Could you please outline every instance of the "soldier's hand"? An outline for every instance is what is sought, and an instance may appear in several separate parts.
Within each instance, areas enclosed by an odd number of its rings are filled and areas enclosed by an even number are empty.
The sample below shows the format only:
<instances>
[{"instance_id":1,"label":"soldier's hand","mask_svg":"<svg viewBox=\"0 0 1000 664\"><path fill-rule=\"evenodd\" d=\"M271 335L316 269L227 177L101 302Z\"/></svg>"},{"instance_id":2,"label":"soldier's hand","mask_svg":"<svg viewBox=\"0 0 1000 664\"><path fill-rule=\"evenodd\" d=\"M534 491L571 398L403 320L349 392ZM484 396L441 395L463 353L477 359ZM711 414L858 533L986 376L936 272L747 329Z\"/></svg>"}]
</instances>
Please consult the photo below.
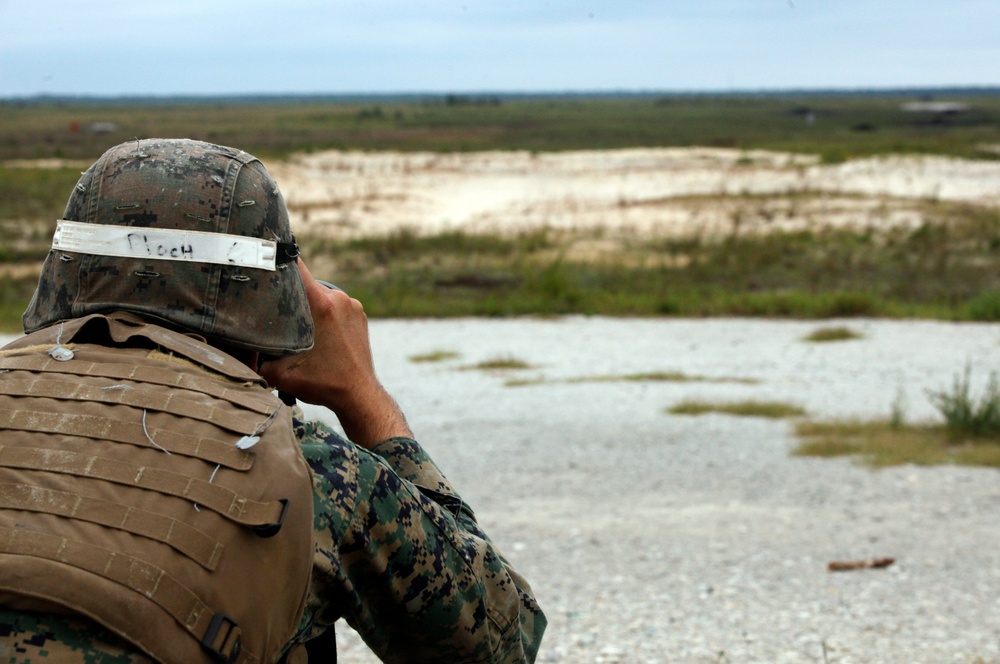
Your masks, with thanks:
<instances>
[{"instance_id":1,"label":"soldier's hand","mask_svg":"<svg viewBox=\"0 0 1000 664\"><path fill-rule=\"evenodd\" d=\"M315 280L300 259L298 265L310 304L315 330L314 346L311 351L263 363L261 373L271 386L288 393L307 403L326 406L335 412L349 439L363 447L370 447L387 437L413 436L401 411L377 378L373 363L366 316L361 303L342 291L329 289Z\"/></svg>"}]
</instances>

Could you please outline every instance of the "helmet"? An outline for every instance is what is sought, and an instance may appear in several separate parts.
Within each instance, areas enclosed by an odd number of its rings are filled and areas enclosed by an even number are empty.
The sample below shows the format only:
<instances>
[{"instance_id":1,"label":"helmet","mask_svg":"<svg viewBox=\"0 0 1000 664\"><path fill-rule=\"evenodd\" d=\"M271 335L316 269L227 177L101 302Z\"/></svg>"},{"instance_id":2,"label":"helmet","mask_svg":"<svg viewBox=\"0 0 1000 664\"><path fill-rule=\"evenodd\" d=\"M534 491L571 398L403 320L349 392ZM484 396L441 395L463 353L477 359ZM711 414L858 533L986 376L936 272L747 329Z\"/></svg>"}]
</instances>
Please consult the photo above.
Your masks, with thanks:
<instances>
[{"instance_id":1,"label":"helmet","mask_svg":"<svg viewBox=\"0 0 1000 664\"><path fill-rule=\"evenodd\" d=\"M69 199L63 219L58 221L52 247L44 263L38 286L22 320L27 333L58 322L95 313L124 310L158 318L216 341L276 356L306 351L313 345L312 320L305 291L294 260L299 253L290 229L287 209L276 184L258 159L243 151L188 139L145 139L114 146L84 172Z\"/></svg>"}]
</instances>

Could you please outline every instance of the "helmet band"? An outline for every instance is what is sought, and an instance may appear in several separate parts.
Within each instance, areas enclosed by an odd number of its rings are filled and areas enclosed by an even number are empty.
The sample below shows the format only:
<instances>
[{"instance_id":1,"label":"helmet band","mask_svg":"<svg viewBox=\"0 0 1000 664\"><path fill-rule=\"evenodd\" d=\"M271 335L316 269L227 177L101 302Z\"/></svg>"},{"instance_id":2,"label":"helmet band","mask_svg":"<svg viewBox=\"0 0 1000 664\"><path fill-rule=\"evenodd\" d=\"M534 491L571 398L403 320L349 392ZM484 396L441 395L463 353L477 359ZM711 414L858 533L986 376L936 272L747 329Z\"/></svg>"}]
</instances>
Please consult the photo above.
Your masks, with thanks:
<instances>
[{"instance_id":1,"label":"helmet band","mask_svg":"<svg viewBox=\"0 0 1000 664\"><path fill-rule=\"evenodd\" d=\"M53 238L52 249L67 252L144 259L209 263L254 268L274 271L278 262L278 242L237 235L187 230L120 226L59 220ZM288 254L287 248L282 254Z\"/></svg>"}]
</instances>

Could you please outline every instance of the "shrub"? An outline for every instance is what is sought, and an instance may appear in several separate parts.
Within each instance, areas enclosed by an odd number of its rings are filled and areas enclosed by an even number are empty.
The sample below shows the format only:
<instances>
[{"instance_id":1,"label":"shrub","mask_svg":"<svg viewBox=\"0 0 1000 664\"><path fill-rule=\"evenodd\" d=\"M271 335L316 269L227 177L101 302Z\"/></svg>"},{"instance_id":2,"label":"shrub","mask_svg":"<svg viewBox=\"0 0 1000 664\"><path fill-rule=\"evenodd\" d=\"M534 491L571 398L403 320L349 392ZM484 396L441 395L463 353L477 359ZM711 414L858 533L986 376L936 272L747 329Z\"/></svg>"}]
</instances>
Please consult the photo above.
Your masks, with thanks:
<instances>
[{"instance_id":1,"label":"shrub","mask_svg":"<svg viewBox=\"0 0 1000 664\"><path fill-rule=\"evenodd\" d=\"M987 290L980 293L966 303L966 311L969 318L976 321L1000 321L1000 291L996 290Z\"/></svg>"},{"instance_id":2,"label":"shrub","mask_svg":"<svg viewBox=\"0 0 1000 664\"><path fill-rule=\"evenodd\" d=\"M1000 438L1000 385L995 372L990 375L989 381L980 399L976 401L971 393L970 382L971 369L967 365L964 373L955 376L951 391L929 391L928 396L932 403L942 414L949 432L956 437Z\"/></svg>"}]
</instances>

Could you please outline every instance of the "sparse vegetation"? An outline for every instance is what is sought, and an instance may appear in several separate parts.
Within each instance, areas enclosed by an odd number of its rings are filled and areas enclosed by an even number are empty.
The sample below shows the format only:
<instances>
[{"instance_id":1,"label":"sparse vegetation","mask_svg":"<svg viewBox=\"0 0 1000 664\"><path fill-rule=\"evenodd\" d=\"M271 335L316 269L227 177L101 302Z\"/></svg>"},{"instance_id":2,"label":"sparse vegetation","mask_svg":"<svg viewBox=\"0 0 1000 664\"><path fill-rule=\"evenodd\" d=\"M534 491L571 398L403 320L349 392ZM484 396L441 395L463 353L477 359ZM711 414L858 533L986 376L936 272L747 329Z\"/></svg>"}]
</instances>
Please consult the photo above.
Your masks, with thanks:
<instances>
[{"instance_id":1,"label":"sparse vegetation","mask_svg":"<svg viewBox=\"0 0 1000 664\"><path fill-rule=\"evenodd\" d=\"M951 391L931 391L928 395L932 403L940 412L944 418L947 430L954 439L989 439L1000 444L1000 386L995 373L991 374L987 385L978 401L973 397L970 384L971 367L967 365L964 372L955 376Z\"/></svg>"},{"instance_id":2,"label":"sparse vegetation","mask_svg":"<svg viewBox=\"0 0 1000 664\"><path fill-rule=\"evenodd\" d=\"M436 363L458 358L460 356L457 352L441 350L437 350L428 353L413 355L408 358L411 362L418 363Z\"/></svg>"},{"instance_id":3,"label":"sparse vegetation","mask_svg":"<svg viewBox=\"0 0 1000 664\"><path fill-rule=\"evenodd\" d=\"M948 227L928 242L929 231L898 229L874 233L860 230L807 231L717 238L650 238L628 235L600 237L608 252L581 256L572 254L575 246L593 240L595 235L542 229L519 234L483 236L454 232L423 236L407 231L352 241L301 237L304 257L321 273L363 301L371 317L555 315L574 313L628 316L753 316L825 319L858 316L939 318L955 320L1000 320L1000 264L1000 235L996 230L1000 215L971 206L925 203ZM14 280L9 268L16 265L34 273L17 277L33 284L53 228L52 219L33 221L0 218L11 239L2 250L5 271L0 272L0 282ZM1 288L0 311L22 311L27 301L16 287ZM9 314L0 321L0 327L11 331L19 325Z\"/></svg>"},{"instance_id":4,"label":"sparse vegetation","mask_svg":"<svg viewBox=\"0 0 1000 664\"><path fill-rule=\"evenodd\" d=\"M802 416L806 413L802 408L793 404L783 402L750 400L734 402L715 402L695 400L687 400L679 403L667 409L670 414L693 415L699 415L709 413L719 413L737 416L771 418L777 419Z\"/></svg>"},{"instance_id":5,"label":"sparse vegetation","mask_svg":"<svg viewBox=\"0 0 1000 664\"><path fill-rule=\"evenodd\" d=\"M819 343L843 341L859 339L864 336L848 327L840 326L833 327L822 327L815 330L805 337L803 341Z\"/></svg>"},{"instance_id":6,"label":"sparse vegetation","mask_svg":"<svg viewBox=\"0 0 1000 664\"><path fill-rule=\"evenodd\" d=\"M894 399L889 420L816 422L810 421L799 422L795 428L801 442L794 453L800 455L831 457L852 456L871 466L880 467L910 463L920 465L955 464L1000 467L1000 388L996 375L992 374L979 399L973 397L971 387L971 369L967 366L964 372L955 376L950 391L932 391L927 395L943 417L945 423L904 423L904 397L900 391Z\"/></svg>"},{"instance_id":7,"label":"sparse vegetation","mask_svg":"<svg viewBox=\"0 0 1000 664\"><path fill-rule=\"evenodd\" d=\"M620 375L609 375L587 376L566 379L566 382L689 382L733 382L749 384L756 383L756 379L736 377L709 377L674 371L657 371L655 372L644 372Z\"/></svg>"},{"instance_id":8,"label":"sparse vegetation","mask_svg":"<svg viewBox=\"0 0 1000 664\"><path fill-rule=\"evenodd\" d=\"M608 252L583 256L573 254L575 246L593 239L592 234L540 230L518 235L481 237L455 233L420 237L410 231L362 241L306 240L302 246L308 260L330 265L330 277L364 302L371 316L483 316L585 314L662 316L753 316L825 319L862 316L1000 320L1000 306L993 310L984 304L990 288L1000 290L1000 255L996 251L998 214L969 206L928 203L936 215L948 220L948 232L929 243L924 232L898 228L881 232L841 229L716 238L647 238L629 235L600 237Z\"/></svg>"},{"instance_id":9,"label":"sparse vegetation","mask_svg":"<svg viewBox=\"0 0 1000 664\"><path fill-rule=\"evenodd\" d=\"M824 200L824 193L804 191L777 197L727 193L705 194L705 201L733 208L730 235L648 238L636 235L539 230L521 234L484 236L453 232L421 237L411 230L353 241L300 237L306 259L330 267L324 274L360 299L372 317L554 315L569 313L656 316L753 316L815 318L868 316L1000 321L1000 215L995 209L931 200L913 203L928 222L918 228L813 230L754 234L740 230L755 219L769 221L777 209L803 211ZM842 95L827 97L681 96L606 98L385 98L348 102L317 100L188 100L173 102L0 102L0 221L9 232L0 256L0 329L15 331L35 276L49 237L80 169L112 145L136 136L186 136L243 147L267 160L323 149L460 151L517 149L531 151L662 146L718 146L746 150L736 168L752 167L754 148L820 154L827 163L882 153L936 153L983 159L1000 158L981 146L997 144L1000 97L970 95L970 111L941 124L900 111L900 96ZM46 168L16 167L7 159L72 159ZM606 246L597 253L580 247ZM621 201L626 206L649 202Z\"/></svg>"},{"instance_id":10,"label":"sparse vegetation","mask_svg":"<svg viewBox=\"0 0 1000 664\"><path fill-rule=\"evenodd\" d=\"M603 375L583 376L560 379L549 379L541 378L508 380L505 385L509 387L516 387L549 383L597 383L620 382L731 382L747 384L754 384L759 383L758 379L742 377L709 377L674 371L658 371L616 375Z\"/></svg>"},{"instance_id":11,"label":"sparse vegetation","mask_svg":"<svg viewBox=\"0 0 1000 664\"><path fill-rule=\"evenodd\" d=\"M952 464L1000 467L1000 445L967 439L957 442L945 426L928 424L904 424L895 426L889 421L864 421L822 422L802 421L795 426L800 442L794 453L798 455L828 457L851 456L872 467L883 467L910 463L918 465Z\"/></svg>"},{"instance_id":12,"label":"sparse vegetation","mask_svg":"<svg viewBox=\"0 0 1000 664\"><path fill-rule=\"evenodd\" d=\"M463 369L470 370L497 371L524 370L533 368L532 365L524 361L513 357L506 356L488 359L469 366L463 367Z\"/></svg>"},{"instance_id":13,"label":"sparse vegetation","mask_svg":"<svg viewBox=\"0 0 1000 664\"><path fill-rule=\"evenodd\" d=\"M54 158L93 160L108 147L134 137L181 136L238 146L265 158L281 158L293 153L327 149L430 151L597 149L660 146L708 146L818 153L830 164L858 156L896 152L918 152L987 158L992 154L981 147L997 143L996 127L1000 122L1000 98L986 94L954 95L954 100L968 102L971 110L944 122L902 111L900 105L907 95L680 95L605 97L501 97L477 98L454 96L389 97L348 100L314 98L141 100L107 101L52 100L0 102L0 160Z\"/></svg>"}]
</instances>

